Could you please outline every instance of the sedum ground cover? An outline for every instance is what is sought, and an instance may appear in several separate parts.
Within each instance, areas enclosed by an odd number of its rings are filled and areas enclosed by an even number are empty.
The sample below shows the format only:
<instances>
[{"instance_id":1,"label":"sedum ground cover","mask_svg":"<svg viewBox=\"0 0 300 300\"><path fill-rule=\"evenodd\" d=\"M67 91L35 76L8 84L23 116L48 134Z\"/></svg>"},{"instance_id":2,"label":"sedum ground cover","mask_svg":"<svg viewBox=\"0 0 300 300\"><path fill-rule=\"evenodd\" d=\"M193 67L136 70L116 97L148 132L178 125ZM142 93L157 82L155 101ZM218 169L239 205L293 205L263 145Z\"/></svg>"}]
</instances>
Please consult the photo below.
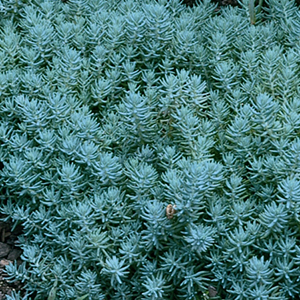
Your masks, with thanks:
<instances>
[{"instance_id":1,"label":"sedum ground cover","mask_svg":"<svg viewBox=\"0 0 300 300\"><path fill-rule=\"evenodd\" d=\"M46 299L98 299L237 299L296 299L300 291L300 222L299 218L300 208L300 91L299 87L300 49L300 14L293 0L269 0L263 11L254 6L256 22L246 0L240 1L240 7L218 9L208 0L201 1L193 8L186 7L176 0L70 0L66 2L51 0L1 0L0 6L0 158L4 166L0 173L1 193L0 212L16 226L22 224L24 231L18 242L23 251L21 265L11 264L5 269L11 279L25 282L26 296L14 292L7 300Z\"/></svg>"}]
</instances>

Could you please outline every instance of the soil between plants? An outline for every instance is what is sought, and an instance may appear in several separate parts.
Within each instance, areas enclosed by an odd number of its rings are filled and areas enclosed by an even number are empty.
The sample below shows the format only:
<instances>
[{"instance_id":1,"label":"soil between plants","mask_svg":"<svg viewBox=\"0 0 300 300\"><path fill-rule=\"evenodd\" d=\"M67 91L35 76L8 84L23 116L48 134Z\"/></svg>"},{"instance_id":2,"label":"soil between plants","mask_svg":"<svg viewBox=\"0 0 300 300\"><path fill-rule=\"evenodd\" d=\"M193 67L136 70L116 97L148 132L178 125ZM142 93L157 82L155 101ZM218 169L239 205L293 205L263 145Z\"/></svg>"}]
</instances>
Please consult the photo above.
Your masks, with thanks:
<instances>
[{"instance_id":1,"label":"soil between plants","mask_svg":"<svg viewBox=\"0 0 300 300\"><path fill-rule=\"evenodd\" d=\"M14 291L20 291L22 295L22 289L24 284L18 281L12 282L7 279L7 275L5 271L5 266L16 261L18 265L22 262L20 257L22 250L18 247L16 245L18 238L18 236L22 234L22 226L17 226L12 232L11 228L11 224L1 221L0 222L0 300L6 299L6 295L10 295ZM4 216L0 215L0 218Z\"/></svg>"}]
</instances>

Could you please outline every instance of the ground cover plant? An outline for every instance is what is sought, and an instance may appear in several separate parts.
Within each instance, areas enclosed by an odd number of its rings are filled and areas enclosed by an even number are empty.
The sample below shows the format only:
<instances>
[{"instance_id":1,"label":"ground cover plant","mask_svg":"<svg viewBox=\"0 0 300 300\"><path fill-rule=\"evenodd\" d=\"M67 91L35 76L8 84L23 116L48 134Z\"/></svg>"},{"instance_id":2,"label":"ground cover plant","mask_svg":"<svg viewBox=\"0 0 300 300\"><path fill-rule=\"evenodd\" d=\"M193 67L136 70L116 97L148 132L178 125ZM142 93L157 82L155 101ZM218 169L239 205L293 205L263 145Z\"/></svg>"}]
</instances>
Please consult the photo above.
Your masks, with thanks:
<instances>
[{"instance_id":1,"label":"ground cover plant","mask_svg":"<svg viewBox=\"0 0 300 300\"><path fill-rule=\"evenodd\" d=\"M26 294L14 293L6 299L91 299L296 299L300 291L300 219L300 138L299 66L300 62L300 21L298 9L291 0L269 0L266 7L254 6L255 14L250 12L247 0L240 1L240 7L216 9L216 5L205 0L193 7L186 7L176 0L108 0L37 0L27 1L1 0L0 8L0 159L4 165L0 173L1 193L0 212L16 226L22 225L24 234L17 241L23 252L21 265L11 264L5 268L10 279L24 281Z\"/></svg>"}]
</instances>

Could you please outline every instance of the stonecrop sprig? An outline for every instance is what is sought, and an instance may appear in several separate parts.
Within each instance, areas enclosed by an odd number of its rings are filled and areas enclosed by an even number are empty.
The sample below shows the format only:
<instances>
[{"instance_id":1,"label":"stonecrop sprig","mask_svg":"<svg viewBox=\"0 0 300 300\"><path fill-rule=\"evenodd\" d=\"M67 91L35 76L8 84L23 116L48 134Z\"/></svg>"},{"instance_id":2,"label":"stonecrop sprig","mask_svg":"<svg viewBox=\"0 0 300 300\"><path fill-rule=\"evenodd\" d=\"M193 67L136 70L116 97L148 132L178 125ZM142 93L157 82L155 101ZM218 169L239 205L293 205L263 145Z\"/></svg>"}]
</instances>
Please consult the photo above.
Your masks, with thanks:
<instances>
[{"instance_id":1,"label":"stonecrop sprig","mask_svg":"<svg viewBox=\"0 0 300 300\"><path fill-rule=\"evenodd\" d=\"M199 1L194 7L186 7L178 0L67 0L0 0L0 159L4 166L0 173L0 211L13 226L22 225L24 230L17 243L22 249L22 264L12 263L5 268L9 279L25 282L26 296L15 292L6 298L12 300L47 299L51 300L148 299L234 299L239 300L274 299L295 299L300 292L300 178L300 20L299 12L293 0L267 0L266 7L254 6L249 13L250 0L241 0L238 7L218 8L208 0Z\"/></svg>"}]
</instances>

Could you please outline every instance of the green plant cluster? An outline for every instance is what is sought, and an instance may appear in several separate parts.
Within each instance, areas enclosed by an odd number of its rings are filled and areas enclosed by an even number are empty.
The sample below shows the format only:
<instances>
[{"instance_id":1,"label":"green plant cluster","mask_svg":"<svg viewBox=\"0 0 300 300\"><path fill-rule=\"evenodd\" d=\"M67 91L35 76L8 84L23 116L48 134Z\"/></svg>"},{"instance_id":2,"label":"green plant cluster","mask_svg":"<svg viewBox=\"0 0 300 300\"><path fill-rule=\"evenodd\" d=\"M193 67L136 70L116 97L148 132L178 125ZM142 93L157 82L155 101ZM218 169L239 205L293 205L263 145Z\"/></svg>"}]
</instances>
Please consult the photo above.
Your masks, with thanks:
<instances>
[{"instance_id":1,"label":"green plant cluster","mask_svg":"<svg viewBox=\"0 0 300 300\"><path fill-rule=\"evenodd\" d=\"M249 0L240 0L240 7L219 9L208 0L201 1L193 8L186 7L177 0L69 0L65 2L54 0L1 0L0 5L0 160L5 164L0 173L1 193L0 212L15 225L22 224L25 231L18 242L23 251L21 265L10 264L6 269L10 279L24 281L27 293L23 298L18 292L6 298L10 300L43 299L90 299L142 299L218 299L295 299L300 292L300 99L300 14L293 0L268 0L266 10L256 6L255 24L251 24ZM219 294L209 292L214 287Z\"/></svg>"}]
</instances>

